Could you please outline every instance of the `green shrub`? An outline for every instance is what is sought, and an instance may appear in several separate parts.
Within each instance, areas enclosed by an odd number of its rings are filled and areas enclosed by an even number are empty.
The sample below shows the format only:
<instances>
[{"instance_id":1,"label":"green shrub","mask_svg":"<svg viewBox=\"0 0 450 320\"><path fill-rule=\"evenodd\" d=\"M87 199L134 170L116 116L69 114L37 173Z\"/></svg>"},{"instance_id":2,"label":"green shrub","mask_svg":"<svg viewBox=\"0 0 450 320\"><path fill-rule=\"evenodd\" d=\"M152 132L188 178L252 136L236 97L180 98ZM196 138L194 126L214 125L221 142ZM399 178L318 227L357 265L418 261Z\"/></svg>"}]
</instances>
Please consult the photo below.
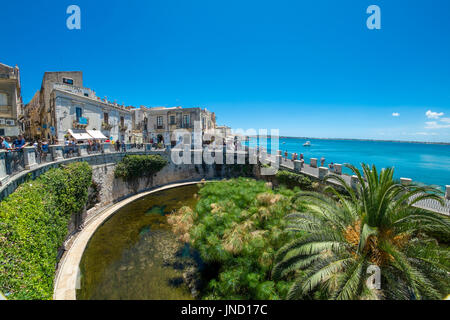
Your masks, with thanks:
<instances>
[{"instance_id":1,"label":"green shrub","mask_svg":"<svg viewBox=\"0 0 450 320\"><path fill-rule=\"evenodd\" d=\"M307 177L303 175L295 173L285 170L278 170L276 177L277 178L279 183L286 186L290 188L299 187L303 190L312 190L313 188L311 180Z\"/></svg>"},{"instance_id":2,"label":"green shrub","mask_svg":"<svg viewBox=\"0 0 450 320\"><path fill-rule=\"evenodd\" d=\"M115 172L115 178L121 178L128 181L136 178L143 177L150 177L161 170L161 169L167 165L168 161L159 155L127 155L118 163Z\"/></svg>"},{"instance_id":3,"label":"green shrub","mask_svg":"<svg viewBox=\"0 0 450 320\"><path fill-rule=\"evenodd\" d=\"M0 291L8 295L8 299L51 299L53 291L53 282L57 260L58 249L62 244L68 232L68 224L72 215L80 212L88 198L88 189L91 183L92 171L88 164L84 162L79 162L57 169L51 169L36 180L23 183L17 190L4 200L0 202Z\"/></svg>"},{"instance_id":4,"label":"green shrub","mask_svg":"<svg viewBox=\"0 0 450 320\"><path fill-rule=\"evenodd\" d=\"M202 299L280 299L284 298L291 284L286 281L273 281L270 276L276 251L293 236L284 231L288 223L284 220L285 214L297 208L292 201L293 191L285 189L274 191L264 182L246 178L239 178L230 180L205 184L199 191L199 200L194 210L183 208L170 216L168 221L173 227L174 232L179 236L180 240L188 242L198 250L203 261L209 264L209 268L217 269L217 275L210 280L202 293Z\"/></svg>"}]
</instances>

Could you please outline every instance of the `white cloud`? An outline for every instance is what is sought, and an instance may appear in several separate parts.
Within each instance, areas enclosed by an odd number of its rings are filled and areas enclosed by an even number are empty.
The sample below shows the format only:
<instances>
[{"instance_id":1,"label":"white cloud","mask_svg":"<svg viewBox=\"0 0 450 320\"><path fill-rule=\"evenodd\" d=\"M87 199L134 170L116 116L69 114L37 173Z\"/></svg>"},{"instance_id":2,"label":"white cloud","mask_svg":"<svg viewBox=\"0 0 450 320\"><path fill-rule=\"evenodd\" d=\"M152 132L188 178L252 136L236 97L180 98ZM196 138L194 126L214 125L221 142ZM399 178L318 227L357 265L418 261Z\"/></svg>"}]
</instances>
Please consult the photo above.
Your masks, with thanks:
<instances>
[{"instance_id":1,"label":"white cloud","mask_svg":"<svg viewBox=\"0 0 450 320\"><path fill-rule=\"evenodd\" d=\"M431 135L434 136L438 134L434 132L418 132L414 134L416 135L420 135L427 136Z\"/></svg>"},{"instance_id":2,"label":"white cloud","mask_svg":"<svg viewBox=\"0 0 450 320\"><path fill-rule=\"evenodd\" d=\"M430 110L429 109L426 113L427 118L430 119L440 119L438 118L444 115L444 113L443 112L437 113L439 112L434 112Z\"/></svg>"},{"instance_id":3,"label":"white cloud","mask_svg":"<svg viewBox=\"0 0 450 320\"><path fill-rule=\"evenodd\" d=\"M399 117L400 115L400 113L395 112L391 114L393 115L391 116L395 117Z\"/></svg>"},{"instance_id":4,"label":"white cloud","mask_svg":"<svg viewBox=\"0 0 450 320\"><path fill-rule=\"evenodd\" d=\"M441 118L440 120L441 122L450 123L450 118Z\"/></svg>"},{"instance_id":5,"label":"white cloud","mask_svg":"<svg viewBox=\"0 0 450 320\"><path fill-rule=\"evenodd\" d=\"M425 122L426 126L424 127L427 129L437 129L446 128L450 128L450 124L446 125L440 124L435 121L430 121L432 122Z\"/></svg>"}]
</instances>

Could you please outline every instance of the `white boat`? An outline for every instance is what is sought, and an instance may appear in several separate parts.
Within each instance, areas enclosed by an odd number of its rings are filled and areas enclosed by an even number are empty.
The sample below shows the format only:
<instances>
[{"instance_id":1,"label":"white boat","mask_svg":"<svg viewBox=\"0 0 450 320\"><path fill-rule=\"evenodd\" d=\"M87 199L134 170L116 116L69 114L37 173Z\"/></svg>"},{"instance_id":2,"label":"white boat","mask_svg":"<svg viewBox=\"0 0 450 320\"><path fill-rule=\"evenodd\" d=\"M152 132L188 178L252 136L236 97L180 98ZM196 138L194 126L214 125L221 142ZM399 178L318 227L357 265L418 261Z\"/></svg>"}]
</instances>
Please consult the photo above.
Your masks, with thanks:
<instances>
[{"instance_id":1,"label":"white boat","mask_svg":"<svg viewBox=\"0 0 450 320\"><path fill-rule=\"evenodd\" d=\"M309 141L308 141L304 144L302 145L305 147L311 146L311 142Z\"/></svg>"}]
</instances>

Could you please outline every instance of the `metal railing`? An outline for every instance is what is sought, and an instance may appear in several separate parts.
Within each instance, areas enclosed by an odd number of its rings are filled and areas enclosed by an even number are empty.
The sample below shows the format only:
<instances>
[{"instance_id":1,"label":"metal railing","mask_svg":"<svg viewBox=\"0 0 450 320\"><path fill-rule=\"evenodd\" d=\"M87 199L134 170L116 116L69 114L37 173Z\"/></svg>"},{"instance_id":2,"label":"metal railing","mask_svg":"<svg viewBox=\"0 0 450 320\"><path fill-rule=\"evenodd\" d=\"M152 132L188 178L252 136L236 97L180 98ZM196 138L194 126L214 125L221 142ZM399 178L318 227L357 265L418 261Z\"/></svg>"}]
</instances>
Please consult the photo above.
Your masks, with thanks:
<instances>
[{"instance_id":1,"label":"metal railing","mask_svg":"<svg viewBox=\"0 0 450 320\"><path fill-rule=\"evenodd\" d=\"M19 173L25 169L25 165L24 154L23 150L8 150L10 151L6 152L5 159L6 174L10 176L14 176L14 175Z\"/></svg>"}]
</instances>

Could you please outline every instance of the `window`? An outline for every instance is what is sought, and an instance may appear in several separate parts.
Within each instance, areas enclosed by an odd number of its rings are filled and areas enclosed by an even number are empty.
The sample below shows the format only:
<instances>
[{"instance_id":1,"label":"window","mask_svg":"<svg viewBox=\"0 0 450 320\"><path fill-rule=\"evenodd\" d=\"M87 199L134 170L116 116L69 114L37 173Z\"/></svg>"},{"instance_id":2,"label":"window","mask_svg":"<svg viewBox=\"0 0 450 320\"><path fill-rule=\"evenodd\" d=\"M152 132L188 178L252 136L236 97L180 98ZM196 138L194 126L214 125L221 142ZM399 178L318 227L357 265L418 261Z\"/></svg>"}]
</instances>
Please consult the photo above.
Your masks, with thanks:
<instances>
[{"instance_id":1,"label":"window","mask_svg":"<svg viewBox=\"0 0 450 320\"><path fill-rule=\"evenodd\" d=\"M190 122L190 115L184 115L183 118L183 124L186 126L188 126Z\"/></svg>"},{"instance_id":2,"label":"window","mask_svg":"<svg viewBox=\"0 0 450 320\"><path fill-rule=\"evenodd\" d=\"M84 93L84 95L85 97L89 97L89 93Z\"/></svg>"},{"instance_id":3,"label":"window","mask_svg":"<svg viewBox=\"0 0 450 320\"><path fill-rule=\"evenodd\" d=\"M0 136L4 136L5 134L5 129L0 129Z\"/></svg>"},{"instance_id":4,"label":"window","mask_svg":"<svg viewBox=\"0 0 450 320\"><path fill-rule=\"evenodd\" d=\"M0 93L0 106L7 106L8 104L7 94L3 93Z\"/></svg>"},{"instance_id":5,"label":"window","mask_svg":"<svg viewBox=\"0 0 450 320\"><path fill-rule=\"evenodd\" d=\"M78 122L79 120L82 116L82 108L78 107L76 107L76 118Z\"/></svg>"},{"instance_id":6,"label":"window","mask_svg":"<svg viewBox=\"0 0 450 320\"><path fill-rule=\"evenodd\" d=\"M124 118L122 115L120 118L120 123L123 128L124 126Z\"/></svg>"},{"instance_id":7,"label":"window","mask_svg":"<svg viewBox=\"0 0 450 320\"><path fill-rule=\"evenodd\" d=\"M158 116L157 119L157 126L160 127L163 125L163 118L162 116Z\"/></svg>"},{"instance_id":8,"label":"window","mask_svg":"<svg viewBox=\"0 0 450 320\"><path fill-rule=\"evenodd\" d=\"M63 78L63 82L64 84L73 85L74 82L73 79L67 78Z\"/></svg>"},{"instance_id":9,"label":"window","mask_svg":"<svg viewBox=\"0 0 450 320\"><path fill-rule=\"evenodd\" d=\"M109 123L109 114L105 112L104 115L104 121L105 123Z\"/></svg>"},{"instance_id":10,"label":"window","mask_svg":"<svg viewBox=\"0 0 450 320\"><path fill-rule=\"evenodd\" d=\"M175 118L174 114L173 116L172 114L170 117L170 124L173 125L176 123Z\"/></svg>"},{"instance_id":11,"label":"window","mask_svg":"<svg viewBox=\"0 0 450 320\"><path fill-rule=\"evenodd\" d=\"M202 119L202 129L206 129L206 120L203 116Z\"/></svg>"}]
</instances>

